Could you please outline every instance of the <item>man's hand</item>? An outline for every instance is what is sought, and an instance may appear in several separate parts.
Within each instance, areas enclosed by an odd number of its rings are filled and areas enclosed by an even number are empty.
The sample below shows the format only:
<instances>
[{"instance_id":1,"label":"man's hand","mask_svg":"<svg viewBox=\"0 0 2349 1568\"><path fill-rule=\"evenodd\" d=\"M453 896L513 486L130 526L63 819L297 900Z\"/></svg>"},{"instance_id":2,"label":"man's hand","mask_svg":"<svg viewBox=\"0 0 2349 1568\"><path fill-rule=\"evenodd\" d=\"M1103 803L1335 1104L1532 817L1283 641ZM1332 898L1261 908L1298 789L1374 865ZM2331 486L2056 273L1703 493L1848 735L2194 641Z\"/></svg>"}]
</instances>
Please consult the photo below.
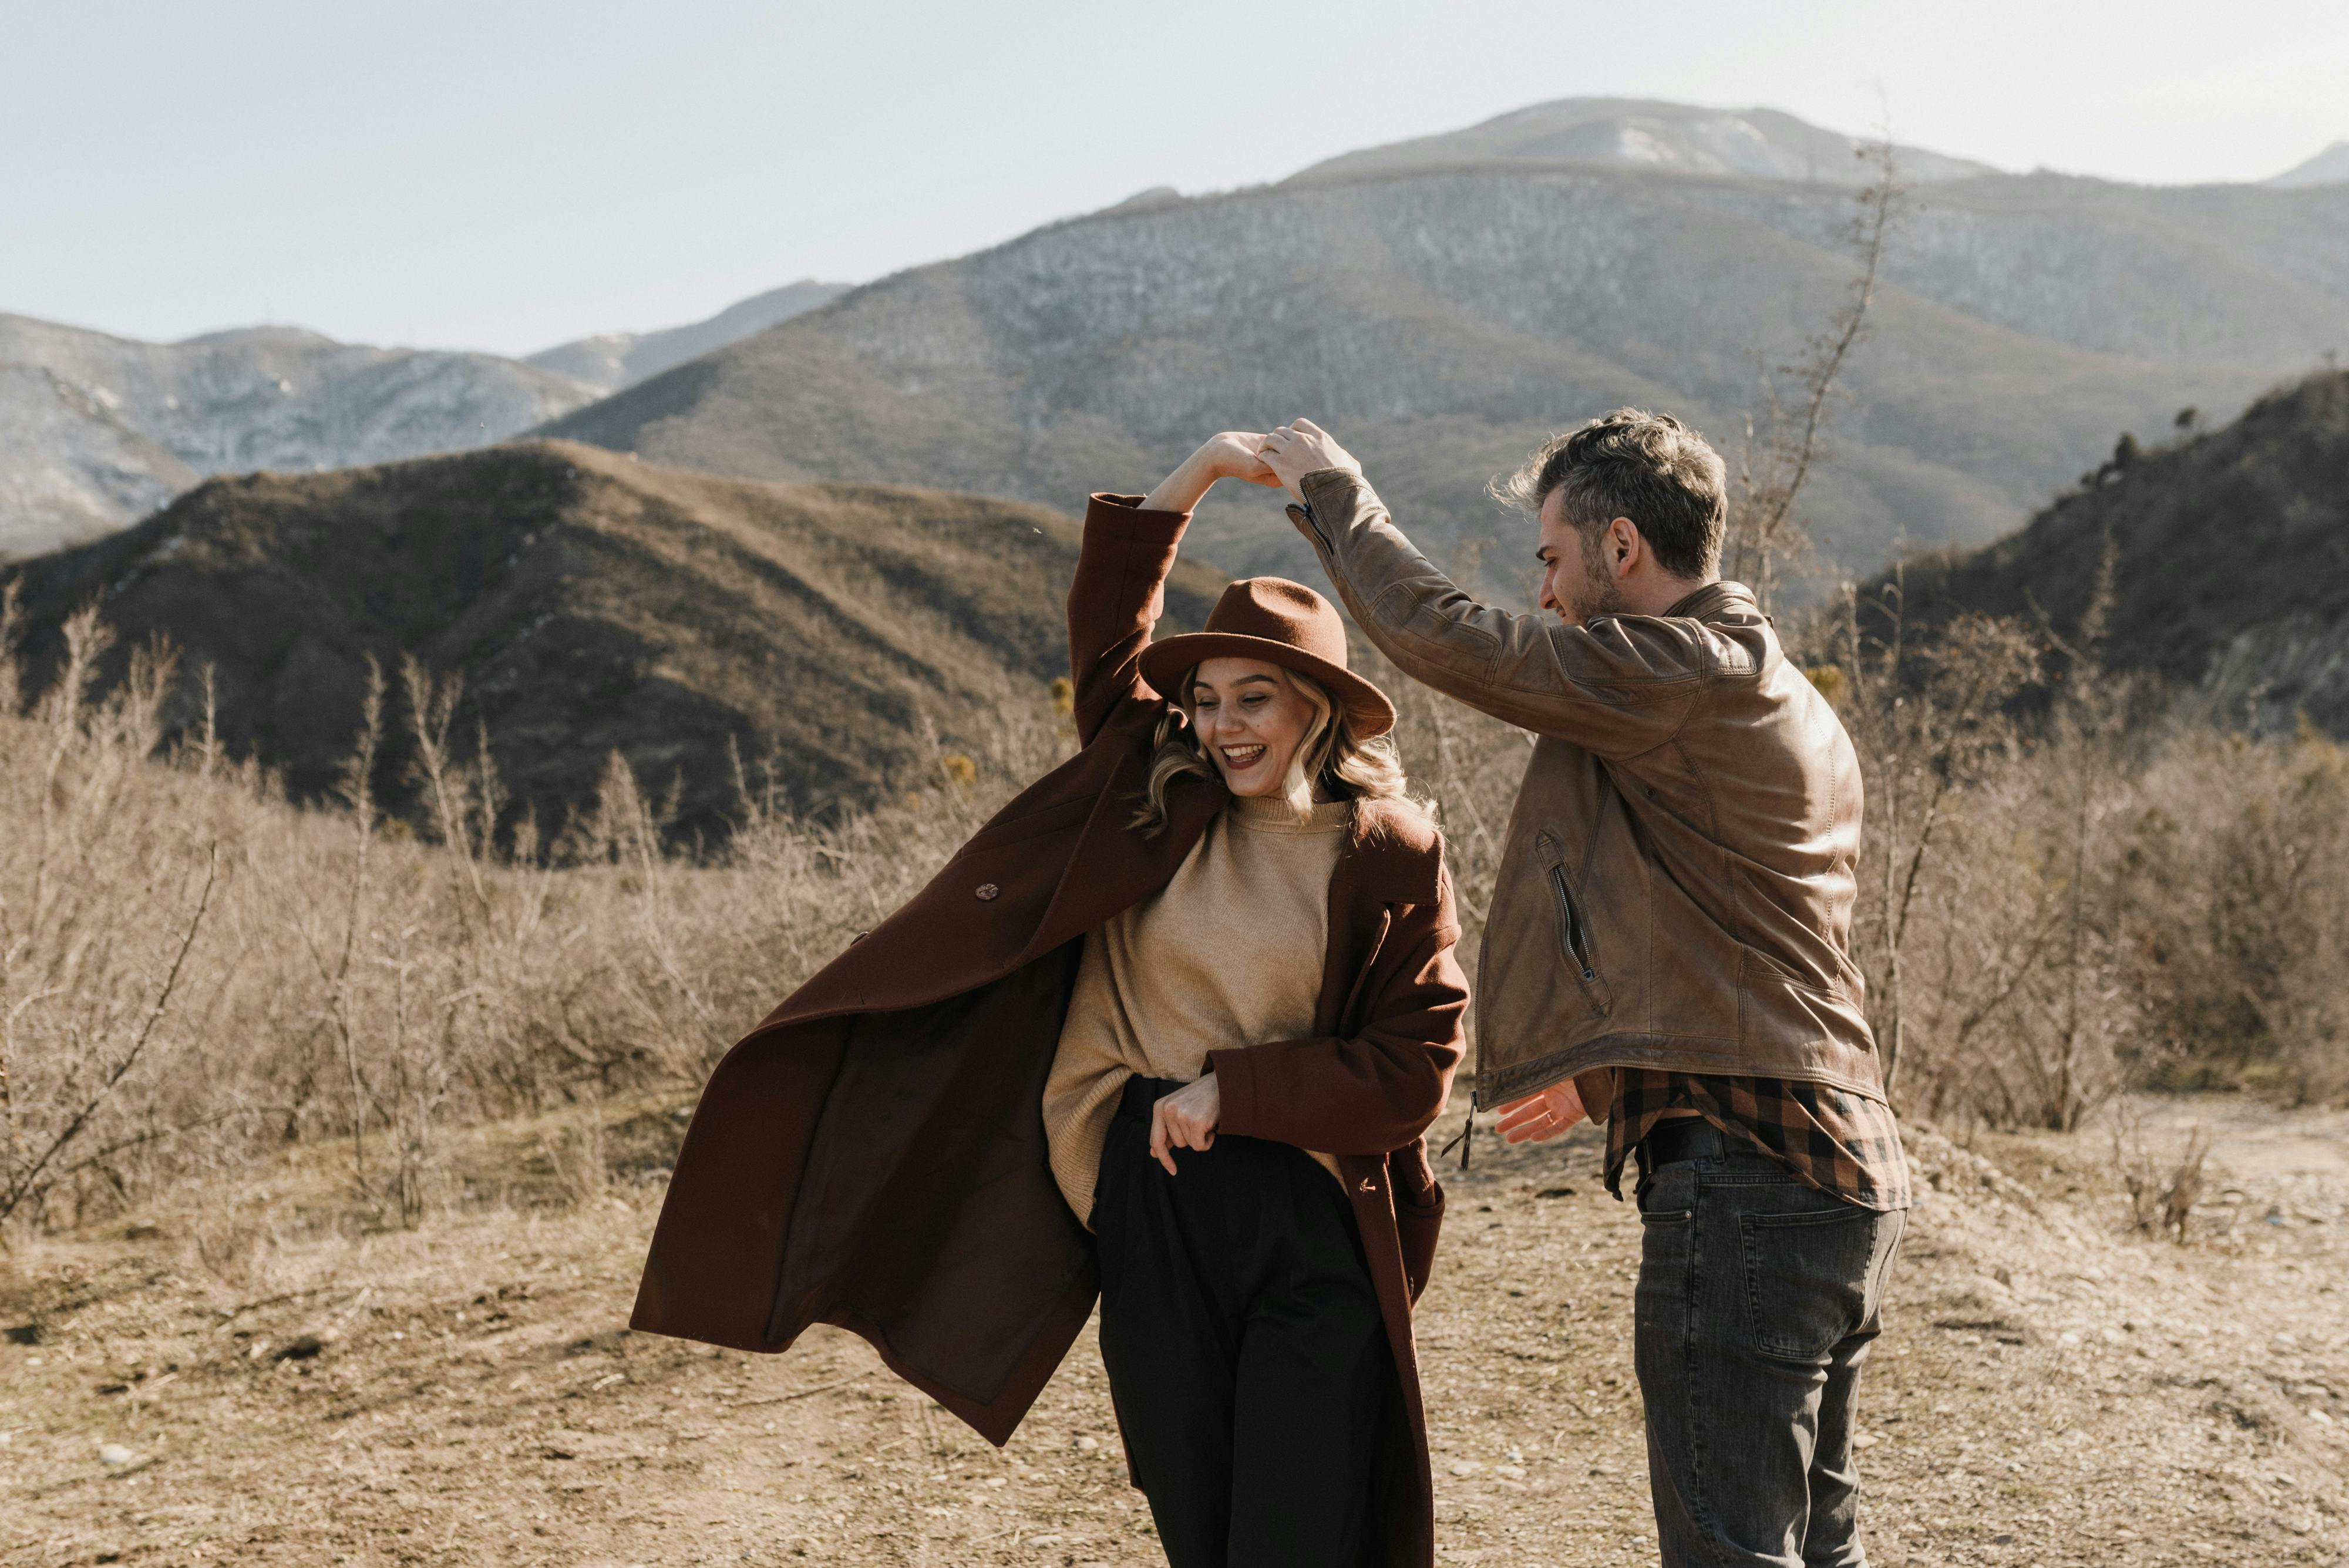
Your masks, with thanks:
<instances>
[{"instance_id":1,"label":"man's hand","mask_svg":"<svg viewBox=\"0 0 2349 1568\"><path fill-rule=\"evenodd\" d=\"M1263 462L1292 497L1302 503L1299 483L1305 475L1328 469L1340 469L1360 475L1361 464L1322 429L1307 419L1300 418L1265 435L1258 449Z\"/></svg>"},{"instance_id":2,"label":"man's hand","mask_svg":"<svg viewBox=\"0 0 2349 1568\"><path fill-rule=\"evenodd\" d=\"M1266 438L1252 431L1223 431L1206 440L1143 500L1143 509L1182 512L1191 512L1217 481L1230 477L1272 488L1281 483L1257 451Z\"/></svg>"},{"instance_id":3,"label":"man's hand","mask_svg":"<svg viewBox=\"0 0 2349 1568\"><path fill-rule=\"evenodd\" d=\"M1178 1174L1172 1150L1178 1147L1203 1151L1212 1147L1220 1112L1220 1088L1216 1077L1211 1073L1180 1090L1158 1099L1154 1106L1149 1152L1172 1174Z\"/></svg>"},{"instance_id":4,"label":"man's hand","mask_svg":"<svg viewBox=\"0 0 2349 1568\"><path fill-rule=\"evenodd\" d=\"M1586 1112L1574 1079L1568 1078L1526 1098L1502 1105L1497 1128L1506 1143L1514 1144L1528 1140L1544 1141L1561 1134L1584 1118Z\"/></svg>"}]
</instances>

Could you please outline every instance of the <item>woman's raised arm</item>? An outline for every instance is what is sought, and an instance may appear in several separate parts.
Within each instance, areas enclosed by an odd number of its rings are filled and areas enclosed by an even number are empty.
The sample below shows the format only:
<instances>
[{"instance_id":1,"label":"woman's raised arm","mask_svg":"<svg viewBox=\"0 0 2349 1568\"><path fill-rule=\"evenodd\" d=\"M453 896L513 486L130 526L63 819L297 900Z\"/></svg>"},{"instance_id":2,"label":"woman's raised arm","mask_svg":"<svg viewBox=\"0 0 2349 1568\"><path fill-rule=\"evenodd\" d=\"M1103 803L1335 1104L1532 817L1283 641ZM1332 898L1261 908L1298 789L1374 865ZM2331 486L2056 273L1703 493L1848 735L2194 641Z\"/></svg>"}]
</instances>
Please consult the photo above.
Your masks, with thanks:
<instances>
[{"instance_id":1,"label":"woman's raised arm","mask_svg":"<svg viewBox=\"0 0 2349 1568\"><path fill-rule=\"evenodd\" d=\"M1208 440L1144 498L1097 493L1089 504L1079 564L1068 604L1071 683L1080 743L1090 743L1122 702L1136 698L1143 690L1137 662L1163 607L1163 587L1190 513L1217 480L1229 477L1274 487L1278 483L1254 451L1261 436L1228 431Z\"/></svg>"}]
</instances>

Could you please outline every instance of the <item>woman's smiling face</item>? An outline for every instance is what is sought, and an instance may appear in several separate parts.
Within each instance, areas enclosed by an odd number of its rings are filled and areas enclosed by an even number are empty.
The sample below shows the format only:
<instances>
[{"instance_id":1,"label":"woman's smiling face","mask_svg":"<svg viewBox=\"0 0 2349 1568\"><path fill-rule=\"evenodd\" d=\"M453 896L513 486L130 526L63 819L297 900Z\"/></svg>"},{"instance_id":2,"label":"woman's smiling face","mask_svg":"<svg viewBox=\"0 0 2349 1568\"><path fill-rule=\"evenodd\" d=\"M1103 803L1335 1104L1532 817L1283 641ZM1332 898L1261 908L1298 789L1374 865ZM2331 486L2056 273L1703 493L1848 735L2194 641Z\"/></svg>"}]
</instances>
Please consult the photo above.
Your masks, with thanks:
<instances>
[{"instance_id":1,"label":"woman's smiling face","mask_svg":"<svg viewBox=\"0 0 2349 1568\"><path fill-rule=\"evenodd\" d=\"M1193 715L1200 743L1235 796L1275 796L1292 793L1291 776L1299 748L1319 716L1317 708L1280 667L1266 661L1237 658L1216 658L1203 661L1195 672L1191 691Z\"/></svg>"}]
</instances>

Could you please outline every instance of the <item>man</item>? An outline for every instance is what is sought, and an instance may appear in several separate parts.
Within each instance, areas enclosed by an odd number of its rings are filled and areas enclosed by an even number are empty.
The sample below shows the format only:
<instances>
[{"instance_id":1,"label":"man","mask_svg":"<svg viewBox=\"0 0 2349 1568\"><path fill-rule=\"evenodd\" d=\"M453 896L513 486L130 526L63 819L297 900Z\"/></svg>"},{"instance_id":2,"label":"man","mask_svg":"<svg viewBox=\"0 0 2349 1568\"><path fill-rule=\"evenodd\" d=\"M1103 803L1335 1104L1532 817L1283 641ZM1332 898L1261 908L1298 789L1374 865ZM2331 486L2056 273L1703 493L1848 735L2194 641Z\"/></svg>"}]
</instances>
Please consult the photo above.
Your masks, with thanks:
<instances>
[{"instance_id":1,"label":"man","mask_svg":"<svg viewBox=\"0 0 2349 1568\"><path fill-rule=\"evenodd\" d=\"M1343 448L1304 419L1268 434L1261 449L1345 606L1371 640L1413 678L1538 737L1514 809L1489 909L1478 982L1475 1106L1498 1106L1507 1139L1555 1137L1588 1112L1607 1118L1609 1189L1635 1159L1644 1239L1635 1309L1635 1360L1646 1410L1654 1506L1665 1564L1863 1564L1851 1445L1857 1383L1909 1200L1908 1178L1849 949L1862 806L1856 753L1832 709L1786 658L1749 589L1718 577L1725 505L1723 462L1698 434L1671 417L1622 409L1549 441L1495 491L1537 518L1541 613L1518 614L1473 600L1411 546Z\"/></svg>"}]
</instances>

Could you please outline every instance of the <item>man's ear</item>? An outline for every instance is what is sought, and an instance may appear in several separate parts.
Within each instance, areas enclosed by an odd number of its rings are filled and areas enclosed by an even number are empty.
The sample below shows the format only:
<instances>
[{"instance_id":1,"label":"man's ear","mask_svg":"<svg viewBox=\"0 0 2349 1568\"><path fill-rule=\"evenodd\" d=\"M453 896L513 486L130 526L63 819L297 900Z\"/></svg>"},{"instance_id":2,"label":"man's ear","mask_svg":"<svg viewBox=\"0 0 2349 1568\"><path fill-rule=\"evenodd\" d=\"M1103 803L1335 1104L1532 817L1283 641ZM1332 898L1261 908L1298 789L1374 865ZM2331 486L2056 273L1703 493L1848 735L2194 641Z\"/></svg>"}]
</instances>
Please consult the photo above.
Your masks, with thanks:
<instances>
[{"instance_id":1,"label":"man's ear","mask_svg":"<svg viewBox=\"0 0 2349 1568\"><path fill-rule=\"evenodd\" d=\"M1619 516L1609 523L1609 545L1615 575L1619 577L1627 576L1637 567L1644 549L1644 541L1632 520Z\"/></svg>"}]
</instances>

